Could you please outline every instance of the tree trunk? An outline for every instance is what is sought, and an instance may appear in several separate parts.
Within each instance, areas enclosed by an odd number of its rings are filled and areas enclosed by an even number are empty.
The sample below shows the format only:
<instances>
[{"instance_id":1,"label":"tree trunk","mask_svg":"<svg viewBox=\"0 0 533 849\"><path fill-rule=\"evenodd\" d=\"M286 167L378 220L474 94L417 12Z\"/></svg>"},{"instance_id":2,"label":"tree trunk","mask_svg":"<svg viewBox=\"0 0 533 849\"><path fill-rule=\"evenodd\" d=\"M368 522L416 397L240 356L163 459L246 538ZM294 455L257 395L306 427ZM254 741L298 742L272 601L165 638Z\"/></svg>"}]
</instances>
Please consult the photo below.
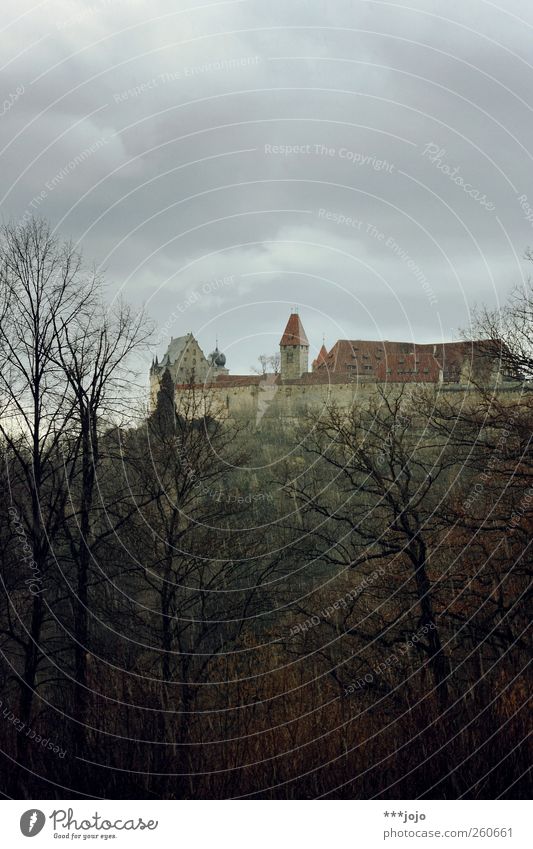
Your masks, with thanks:
<instances>
[{"instance_id":1,"label":"tree trunk","mask_svg":"<svg viewBox=\"0 0 533 849\"><path fill-rule=\"evenodd\" d=\"M417 593L420 611L420 625L428 628L429 662L439 706L443 712L449 705L449 690L448 681L451 670L449 660L443 648L433 610L431 595L431 584L427 573L426 562L426 547L422 541L416 540L410 547L410 555L413 563Z\"/></svg>"}]
</instances>

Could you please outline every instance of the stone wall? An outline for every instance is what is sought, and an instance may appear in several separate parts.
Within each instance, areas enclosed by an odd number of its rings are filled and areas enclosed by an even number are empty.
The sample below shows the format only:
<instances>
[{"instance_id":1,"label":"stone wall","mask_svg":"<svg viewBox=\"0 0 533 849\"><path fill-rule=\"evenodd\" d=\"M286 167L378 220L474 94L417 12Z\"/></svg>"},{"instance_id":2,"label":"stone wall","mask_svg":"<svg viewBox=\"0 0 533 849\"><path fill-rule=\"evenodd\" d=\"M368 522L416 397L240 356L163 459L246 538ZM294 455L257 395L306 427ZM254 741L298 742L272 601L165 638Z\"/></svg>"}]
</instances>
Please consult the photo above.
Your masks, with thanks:
<instances>
[{"instance_id":1,"label":"stone wall","mask_svg":"<svg viewBox=\"0 0 533 849\"><path fill-rule=\"evenodd\" d=\"M366 403L382 384L371 382L304 385L288 385L261 381L253 385L210 387L201 391L209 395L213 403L213 408L231 419L260 428L274 422L290 424L303 420L309 413L315 416L329 404L334 403L342 409L348 409L356 402ZM441 393L475 393L476 389L472 386L455 384L442 385L425 384L427 388L435 387ZM407 387L403 384L388 384L389 388L408 390L418 388L420 384L411 384ZM498 391L516 393L520 391L520 387L502 387Z\"/></svg>"}]
</instances>

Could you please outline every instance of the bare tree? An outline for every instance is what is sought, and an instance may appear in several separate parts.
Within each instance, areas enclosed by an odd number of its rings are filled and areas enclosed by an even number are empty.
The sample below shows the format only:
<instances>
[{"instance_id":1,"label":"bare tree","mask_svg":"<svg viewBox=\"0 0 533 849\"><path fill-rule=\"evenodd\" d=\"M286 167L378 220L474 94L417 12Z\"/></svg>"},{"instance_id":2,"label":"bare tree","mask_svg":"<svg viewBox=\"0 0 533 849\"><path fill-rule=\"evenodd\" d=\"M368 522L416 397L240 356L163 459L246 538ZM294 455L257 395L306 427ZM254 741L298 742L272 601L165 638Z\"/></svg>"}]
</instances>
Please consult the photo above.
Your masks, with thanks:
<instances>
[{"instance_id":1,"label":"bare tree","mask_svg":"<svg viewBox=\"0 0 533 849\"><path fill-rule=\"evenodd\" d=\"M136 398L135 373L131 365L132 356L147 344L151 330L143 311L135 312L121 301L109 309L103 305L100 281L94 278L87 290L83 305L67 323L63 315L54 317L56 335L59 341L55 355L56 365L63 373L67 388L67 396L72 412L72 446L73 468L71 474L70 496L65 518L65 527L76 572L75 586L71 587L74 610L73 638L75 659L74 670L77 687L74 712L79 724L79 731L75 739L79 750L83 750L88 688L87 684L88 630L90 605L89 594L96 530L102 506L107 511L108 506L94 503L98 475L103 473L100 467L100 437L102 429L113 423L119 426L129 415Z\"/></svg>"},{"instance_id":2,"label":"bare tree","mask_svg":"<svg viewBox=\"0 0 533 849\"><path fill-rule=\"evenodd\" d=\"M223 409L205 392L193 385L180 392L176 405L173 381L166 370L162 377L156 406L146 425L125 439L124 450L132 493L143 508L127 526L129 548L133 539L135 551L142 553L138 565L145 608L144 624L136 623L137 633L143 632L153 649L150 655L162 681L158 738L180 746L188 741L198 695L217 662L224 664L224 654L239 638L248 617L252 616L261 602L261 569L268 571L270 564L254 567L254 556L260 545L258 535L238 525L247 508L232 484L232 478L245 459L238 426L226 420ZM180 752L181 771L190 772L190 753L186 745ZM176 723L166 716L175 712L180 717ZM165 751L160 750L159 768Z\"/></svg>"},{"instance_id":3,"label":"bare tree","mask_svg":"<svg viewBox=\"0 0 533 849\"><path fill-rule=\"evenodd\" d=\"M530 278L525 284L516 286L505 304L498 311L482 307L475 312L470 328L464 335L469 339L475 340L479 351L493 366L497 366L502 376L514 378L516 380L531 380L533 376L533 283ZM526 258L533 263L533 252L529 249L526 253Z\"/></svg>"},{"instance_id":4,"label":"bare tree","mask_svg":"<svg viewBox=\"0 0 533 849\"><path fill-rule=\"evenodd\" d=\"M68 244L53 236L46 222L32 221L25 225L3 227L0 251L2 293L0 339L3 366L0 375L0 432L6 444L12 508L31 550L30 571L31 610L23 593L17 593L18 614L9 626L16 654L23 653L20 675L20 720L29 724L34 693L38 685L38 671L46 656L42 643L45 632L49 640L52 626L44 624L57 618L57 594L53 596L51 565L58 565L70 589L73 620L69 643L63 639L63 654L73 650L75 690L73 714L79 725L74 738L78 752L83 746L86 719L89 595L94 529L99 512L94 498L100 457L100 431L129 410L135 390L130 358L147 340L149 331L143 312L135 313L122 303L109 310L103 306L101 282L94 273L85 272L80 255ZM24 761L26 744L24 735L19 735L19 760ZM64 556L65 534L71 557Z\"/></svg>"},{"instance_id":5,"label":"bare tree","mask_svg":"<svg viewBox=\"0 0 533 849\"><path fill-rule=\"evenodd\" d=\"M85 307L92 287L83 272L80 258L69 243L62 243L54 236L45 222L33 220L23 225L5 225L0 232L0 285L2 292L2 321L0 325L0 433L6 444L10 474L19 479L19 486L12 488L13 506L24 530L30 550L34 587L28 621L19 620L19 642L23 655L20 677L20 717L25 724L29 723L39 664L43 658L40 642L46 610L45 598L50 565L54 558L53 545L60 531L67 490L63 473L62 440L73 425L73 403L57 356L66 338L58 329L67 327ZM19 760L23 761L26 748L25 735L19 735Z\"/></svg>"},{"instance_id":6,"label":"bare tree","mask_svg":"<svg viewBox=\"0 0 533 849\"><path fill-rule=\"evenodd\" d=\"M258 358L259 366L252 366L252 370L257 374L265 375L269 373L280 374L281 360L280 353L278 352L271 355L261 354Z\"/></svg>"},{"instance_id":7,"label":"bare tree","mask_svg":"<svg viewBox=\"0 0 533 849\"><path fill-rule=\"evenodd\" d=\"M306 453L315 459L309 471L287 481L286 489L299 505L304 522L303 535L314 541L317 559L331 566L356 569L373 561L386 564L387 570L403 570L409 564L418 610L418 626L426 629L427 639L420 641L420 647L426 652L441 710L448 705L450 666L435 613L435 592L429 569L431 550L443 525L440 510L442 489L456 460L444 442L423 433L405 389L395 390L379 387L374 398L362 409L354 407L347 412L332 406L311 431L312 435L302 443Z\"/></svg>"}]
</instances>

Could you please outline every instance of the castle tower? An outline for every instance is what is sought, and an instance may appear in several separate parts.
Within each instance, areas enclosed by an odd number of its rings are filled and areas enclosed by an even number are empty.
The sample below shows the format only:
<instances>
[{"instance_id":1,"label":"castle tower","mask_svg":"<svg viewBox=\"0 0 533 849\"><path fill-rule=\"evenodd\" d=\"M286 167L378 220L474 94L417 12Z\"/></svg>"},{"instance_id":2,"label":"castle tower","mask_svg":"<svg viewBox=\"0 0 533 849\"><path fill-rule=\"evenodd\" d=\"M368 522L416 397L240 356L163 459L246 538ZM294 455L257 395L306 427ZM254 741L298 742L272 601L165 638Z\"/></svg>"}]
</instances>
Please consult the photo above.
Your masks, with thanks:
<instances>
[{"instance_id":1,"label":"castle tower","mask_svg":"<svg viewBox=\"0 0 533 849\"><path fill-rule=\"evenodd\" d=\"M295 379L299 378L304 374L308 373L309 343L299 315L295 312L291 314L284 333L280 341L281 367L281 379Z\"/></svg>"}]
</instances>

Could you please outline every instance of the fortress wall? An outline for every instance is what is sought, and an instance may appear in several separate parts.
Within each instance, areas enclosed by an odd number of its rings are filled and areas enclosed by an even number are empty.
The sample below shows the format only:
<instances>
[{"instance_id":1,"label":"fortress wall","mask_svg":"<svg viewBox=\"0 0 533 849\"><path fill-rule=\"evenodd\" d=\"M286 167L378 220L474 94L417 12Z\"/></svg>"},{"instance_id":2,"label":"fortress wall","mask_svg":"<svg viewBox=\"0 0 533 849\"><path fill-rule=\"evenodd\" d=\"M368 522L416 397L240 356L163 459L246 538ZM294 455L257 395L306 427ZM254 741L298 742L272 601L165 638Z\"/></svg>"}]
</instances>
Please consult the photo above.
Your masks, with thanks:
<instances>
[{"instance_id":1,"label":"fortress wall","mask_svg":"<svg viewBox=\"0 0 533 849\"><path fill-rule=\"evenodd\" d=\"M324 385L270 385L265 382L258 385L248 385L233 387L211 387L206 391L214 401L215 407L230 418L260 428L262 421L266 427L271 422L290 424L304 418L307 414L317 415L329 404L334 402L342 409L348 409L355 403L361 402L366 404L381 383L368 382ZM475 387L467 384L438 384L439 393L477 393ZM515 386L500 386L497 391L519 396L521 387ZM391 384L389 388L407 389L405 383ZM436 384L426 384L426 386L436 388ZM408 384L414 388L420 384Z\"/></svg>"},{"instance_id":2,"label":"fortress wall","mask_svg":"<svg viewBox=\"0 0 533 849\"><path fill-rule=\"evenodd\" d=\"M300 420L310 413L316 414L328 404L335 402L340 408L348 409L356 400L367 400L376 390L376 383L366 382L357 385L352 383L328 385L264 385L254 386L210 388L209 392L217 407L222 408L230 418L251 423L260 427L263 419L266 423L270 420L283 421Z\"/></svg>"},{"instance_id":3,"label":"fortress wall","mask_svg":"<svg viewBox=\"0 0 533 849\"><path fill-rule=\"evenodd\" d=\"M262 421L265 426L275 422L289 425L305 418L307 414L317 415L329 404L334 403L342 409L349 409L354 403L361 402L366 403L381 384L371 381L356 383L310 384L276 384L265 380L257 384L238 386L210 386L202 391L214 402L215 409L228 418L260 428ZM408 390L423 385L429 388L438 388L439 393L477 393L476 387L467 383L434 384L430 383L422 384L414 383L388 383L387 387ZM498 393L504 393L518 398L523 390L520 384L500 384L497 388ZM152 383L152 402L154 406L157 394L158 380ZM180 389L176 389L178 407Z\"/></svg>"}]
</instances>

